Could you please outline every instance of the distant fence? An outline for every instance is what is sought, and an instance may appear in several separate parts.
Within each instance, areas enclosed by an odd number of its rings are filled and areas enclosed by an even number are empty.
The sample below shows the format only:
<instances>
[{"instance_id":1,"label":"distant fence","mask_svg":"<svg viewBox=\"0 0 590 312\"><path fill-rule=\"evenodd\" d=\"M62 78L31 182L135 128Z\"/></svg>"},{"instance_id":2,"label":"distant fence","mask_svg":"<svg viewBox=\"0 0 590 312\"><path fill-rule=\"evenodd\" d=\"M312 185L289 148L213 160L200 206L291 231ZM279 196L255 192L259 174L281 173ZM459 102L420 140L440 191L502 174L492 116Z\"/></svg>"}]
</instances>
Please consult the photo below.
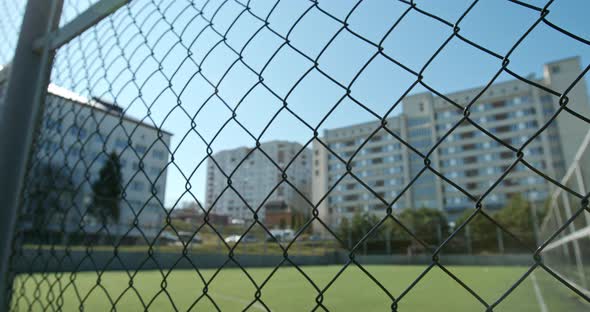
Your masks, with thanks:
<instances>
[{"instance_id":1,"label":"distant fence","mask_svg":"<svg viewBox=\"0 0 590 312\"><path fill-rule=\"evenodd\" d=\"M558 269L557 274L562 278L577 287L586 294L590 296L590 213L588 203L588 194L585 198L585 208L583 200L581 206L577 197L562 189L557 189L552 195L547 214L541 226L541 237L545 242L542 253L545 264ZM577 153L574 160L561 183L569 188L586 195L590 190L590 132L588 132ZM569 224L564 224L565 220L570 220Z\"/></svg>"},{"instance_id":2,"label":"distant fence","mask_svg":"<svg viewBox=\"0 0 590 312\"><path fill-rule=\"evenodd\" d=\"M94 251L90 254L85 251L78 250L66 252L62 250L24 250L22 254L18 256L14 270L20 273L69 272L126 270L124 271L151 270L191 269L196 267L200 269L216 269L223 266L230 267L237 267L233 262L228 262L227 254L215 253L191 253L179 259L178 253L162 252L154 251L152 258L146 258L146 253L141 251L125 251L115 254L111 251ZM530 256L523 254L485 255L452 254L454 255L441 255L441 260L447 265L500 266L526 266L531 264ZM368 265L427 265L433 260L427 255L360 255L355 257L356 261ZM312 265L344 265L349 259L348 253L341 250L320 255L307 256L303 255L290 256L289 259L299 266ZM284 261L284 257L280 255L268 255L242 254L235 255L235 259L243 268L258 267L275 267ZM284 266L291 266L287 262Z\"/></svg>"}]
</instances>

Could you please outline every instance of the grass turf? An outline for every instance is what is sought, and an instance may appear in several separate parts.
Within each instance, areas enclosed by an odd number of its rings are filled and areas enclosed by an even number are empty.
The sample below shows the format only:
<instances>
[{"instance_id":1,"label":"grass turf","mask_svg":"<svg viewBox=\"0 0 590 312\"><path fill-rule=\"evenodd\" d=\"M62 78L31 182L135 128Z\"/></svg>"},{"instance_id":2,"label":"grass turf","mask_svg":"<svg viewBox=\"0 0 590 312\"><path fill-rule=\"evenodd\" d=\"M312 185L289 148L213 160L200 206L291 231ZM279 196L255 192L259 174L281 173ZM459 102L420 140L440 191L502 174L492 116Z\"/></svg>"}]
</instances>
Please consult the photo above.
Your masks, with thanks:
<instances>
[{"instance_id":1,"label":"grass turf","mask_svg":"<svg viewBox=\"0 0 590 312\"><path fill-rule=\"evenodd\" d=\"M207 293L214 301L215 305L205 296L199 302L194 302L203 292L204 285L196 271L184 270L173 270L166 279L166 291L162 291L163 274L158 271L142 271L133 278L133 288L128 287L130 279L126 272L106 272L99 278L95 272L71 274L20 275L15 282L16 290L12 303L14 311L80 311L80 305L84 305L84 311L112 311L129 311L144 311L146 306L150 311L217 311L242 311L254 300L256 290L249 278L240 269L228 268L220 271L208 288ZM434 267L399 301L398 311L485 311L485 306L438 267ZM364 273L353 264L343 272L324 294L322 304L330 311L391 311L392 300ZM317 291L294 267L281 267L264 285L260 297L268 309L275 311L311 311L316 305ZM484 301L491 303L498 299L527 269L523 267L487 267L449 266L449 270L477 293ZM536 270L535 275L549 311L588 311L590 307L571 291L540 270ZM393 296L398 297L426 268L419 266L391 266L380 265L365 267ZM493 311L540 311L539 305L529 276ZM320 289L326 286L341 268L337 266L301 267ZM272 270L268 268L248 268L248 272L254 281L260 285ZM249 311L267 311L261 303L257 302L250 306ZM209 280L216 270L201 270L203 277Z\"/></svg>"}]
</instances>

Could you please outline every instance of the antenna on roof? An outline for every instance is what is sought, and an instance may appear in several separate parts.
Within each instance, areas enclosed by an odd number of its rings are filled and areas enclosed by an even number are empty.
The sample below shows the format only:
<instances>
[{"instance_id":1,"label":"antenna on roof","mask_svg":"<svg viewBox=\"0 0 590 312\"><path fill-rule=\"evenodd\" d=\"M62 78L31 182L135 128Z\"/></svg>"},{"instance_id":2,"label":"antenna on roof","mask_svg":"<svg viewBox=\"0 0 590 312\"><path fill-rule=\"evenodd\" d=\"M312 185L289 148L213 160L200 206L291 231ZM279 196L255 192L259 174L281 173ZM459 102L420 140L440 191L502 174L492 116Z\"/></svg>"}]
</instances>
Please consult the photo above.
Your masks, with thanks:
<instances>
[{"instance_id":1,"label":"antenna on roof","mask_svg":"<svg viewBox=\"0 0 590 312\"><path fill-rule=\"evenodd\" d=\"M94 96L93 95L92 100L103 106L107 110L116 112L121 115L123 115L123 108L114 103L109 102L102 99L98 97Z\"/></svg>"}]
</instances>

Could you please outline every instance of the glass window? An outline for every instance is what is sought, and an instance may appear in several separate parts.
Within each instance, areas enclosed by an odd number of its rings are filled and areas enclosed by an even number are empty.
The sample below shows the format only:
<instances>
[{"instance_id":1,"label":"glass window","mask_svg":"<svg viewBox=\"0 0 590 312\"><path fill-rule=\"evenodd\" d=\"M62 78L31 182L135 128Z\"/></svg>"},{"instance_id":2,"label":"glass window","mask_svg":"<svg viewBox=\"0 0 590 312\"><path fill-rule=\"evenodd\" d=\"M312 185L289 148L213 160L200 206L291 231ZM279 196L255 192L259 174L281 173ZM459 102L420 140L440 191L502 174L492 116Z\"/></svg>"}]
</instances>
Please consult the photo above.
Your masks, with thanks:
<instances>
[{"instance_id":1,"label":"glass window","mask_svg":"<svg viewBox=\"0 0 590 312\"><path fill-rule=\"evenodd\" d=\"M135 146L134 148L138 153L143 154L146 152L147 148L145 145L138 145L140 144L136 145Z\"/></svg>"},{"instance_id":2,"label":"glass window","mask_svg":"<svg viewBox=\"0 0 590 312\"><path fill-rule=\"evenodd\" d=\"M115 147L118 148L122 148L122 149L127 147L128 146L128 142L125 140L121 138L117 138L115 142Z\"/></svg>"},{"instance_id":3,"label":"glass window","mask_svg":"<svg viewBox=\"0 0 590 312\"><path fill-rule=\"evenodd\" d=\"M161 150L156 149L152 151L153 157L154 157L161 160L165 159L166 155L166 153L165 152Z\"/></svg>"},{"instance_id":4,"label":"glass window","mask_svg":"<svg viewBox=\"0 0 590 312\"><path fill-rule=\"evenodd\" d=\"M145 187L144 183L139 181L134 181L131 185L132 190L139 191L143 191Z\"/></svg>"}]
</instances>

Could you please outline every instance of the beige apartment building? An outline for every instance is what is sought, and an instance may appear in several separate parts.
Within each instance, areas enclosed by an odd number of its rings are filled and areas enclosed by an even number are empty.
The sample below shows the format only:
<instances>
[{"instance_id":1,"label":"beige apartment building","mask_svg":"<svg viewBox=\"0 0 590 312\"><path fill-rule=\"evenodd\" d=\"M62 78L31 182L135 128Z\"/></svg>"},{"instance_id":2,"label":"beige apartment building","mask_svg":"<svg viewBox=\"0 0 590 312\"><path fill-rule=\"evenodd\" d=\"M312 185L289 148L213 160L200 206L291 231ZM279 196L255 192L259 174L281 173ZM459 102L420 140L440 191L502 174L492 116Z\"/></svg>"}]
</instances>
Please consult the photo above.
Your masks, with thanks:
<instances>
[{"instance_id":1,"label":"beige apartment building","mask_svg":"<svg viewBox=\"0 0 590 312\"><path fill-rule=\"evenodd\" d=\"M260 144L260 148L243 147L220 151L212 155L207 162L206 206L213 214L230 217L236 221L249 221L253 220L253 214L249 207L254 210L258 209L259 220L270 226L278 225L281 216L285 219L285 226L290 224L291 216L298 215L310 216L311 210L310 206L303 196L309 198L311 182L311 150L296 142L280 141L268 141ZM282 168L287 168L286 172L289 183L283 181ZM231 187L227 182L231 179Z\"/></svg>"},{"instance_id":2,"label":"beige apartment building","mask_svg":"<svg viewBox=\"0 0 590 312\"><path fill-rule=\"evenodd\" d=\"M466 121L460 122L464 111L448 102L444 97L464 107L481 91L482 87L447 94L442 97L428 92L407 96L402 103L402 113L387 120L387 127L394 135L381 129L381 122L377 121L325 130L320 142L313 142L313 202L319 204L320 218L330 225L337 226L343 217L350 218L357 211L384 215L387 207L375 194L390 203L394 200L393 209L429 207L446 210L451 221L468 208L473 208L476 201L451 184L425 168L424 158L418 154L427 155L432 168L475 198L487 193L488 188L517 160L517 152L553 115L559 107L559 97L522 81L516 79L493 84L469 109L469 118L482 129ZM523 159L543 173L560 180L589 128L588 124L564 111L538 136L529 142L523 150ZM512 194L519 194L540 205L544 202L553 186L545 179L522 164L517 164L510 172L485 198L482 203L488 210L503 207ZM581 73L580 58L574 57L545 64L543 76L539 78L531 75L526 78L562 94ZM585 116L590 116L590 109L585 82L582 78L569 93L567 107ZM511 146L510 148L486 134L483 129ZM347 166L362 182L346 174ZM442 137L442 142L432 149ZM323 144L329 146L330 152ZM406 188L412 182L412 187Z\"/></svg>"}]
</instances>

